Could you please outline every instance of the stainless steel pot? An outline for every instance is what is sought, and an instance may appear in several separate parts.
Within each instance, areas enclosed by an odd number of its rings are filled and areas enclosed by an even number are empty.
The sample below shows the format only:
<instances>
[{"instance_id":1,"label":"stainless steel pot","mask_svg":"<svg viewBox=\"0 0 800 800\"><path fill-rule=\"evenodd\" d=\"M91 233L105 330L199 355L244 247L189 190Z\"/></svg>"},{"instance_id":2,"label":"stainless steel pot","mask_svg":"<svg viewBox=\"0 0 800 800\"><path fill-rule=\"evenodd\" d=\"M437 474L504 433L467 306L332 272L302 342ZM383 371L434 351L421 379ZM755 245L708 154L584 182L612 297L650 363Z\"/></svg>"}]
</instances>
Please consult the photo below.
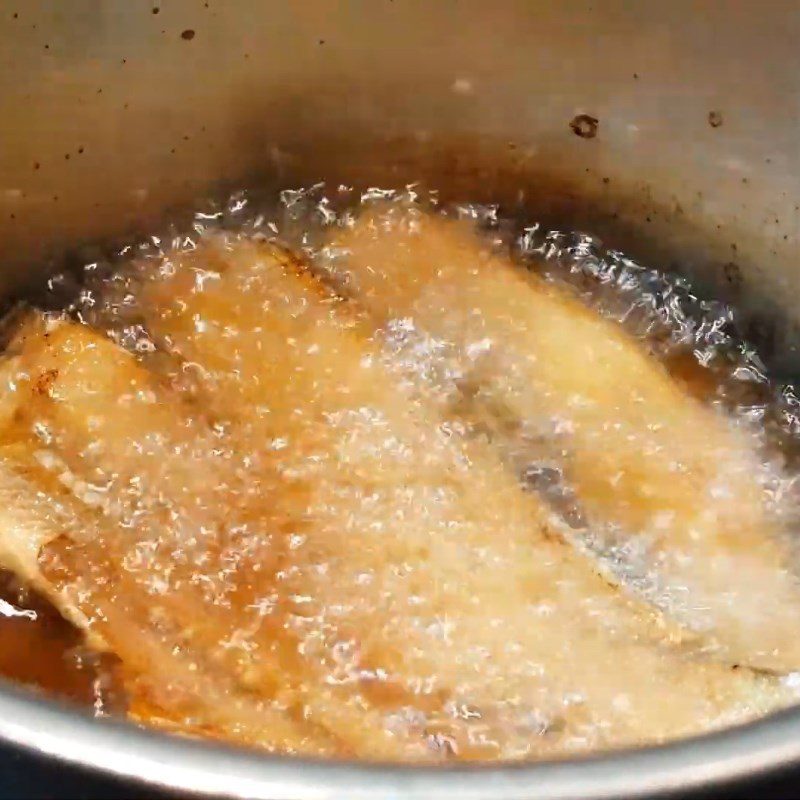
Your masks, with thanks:
<instances>
[{"instance_id":1,"label":"stainless steel pot","mask_svg":"<svg viewBox=\"0 0 800 800\"><path fill-rule=\"evenodd\" d=\"M0 11L0 287L5 296L21 291L66 259L88 257L92 244L145 230L208 193L239 186L282 187L320 180L386 186L422 180L449 196L499 201L547 224L588 230L649 264L678 270L741 307L746 330L778 371L796 371L800 338L798 243L800 224L800 6L793 0L560 1L392 0L306 0L301 4L244 0L9 0ZM800 712L787 713L741 729L665 747L559 764L471 769L411 769L297 762L158 736L95 720L5 688L0 693L0 737L54 757L192 792L270 798L484 798L600 798L641 796L698 787L800 762Z\"/></svg>"}]
</instances>

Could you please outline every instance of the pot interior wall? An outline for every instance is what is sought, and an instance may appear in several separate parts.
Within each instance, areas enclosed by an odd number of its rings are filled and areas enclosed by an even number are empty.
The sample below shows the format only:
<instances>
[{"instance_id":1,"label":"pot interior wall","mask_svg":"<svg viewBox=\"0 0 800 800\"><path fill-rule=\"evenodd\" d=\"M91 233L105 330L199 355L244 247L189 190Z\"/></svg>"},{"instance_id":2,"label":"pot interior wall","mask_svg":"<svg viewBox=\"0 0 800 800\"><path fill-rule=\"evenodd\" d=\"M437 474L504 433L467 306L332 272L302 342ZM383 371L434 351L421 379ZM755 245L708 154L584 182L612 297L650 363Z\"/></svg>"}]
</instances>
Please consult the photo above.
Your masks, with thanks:
<instances>
[{"instance_id":1,"label":"pot interior wall","mask_svg":"<svg viewBox=\"0 0 800 800\"><path fill-rule=\"evenodd\" d=\"M682 0L654 3L509 0L493 4L471 0L368 0L259 3L248 0L70 0L12 0L4 5L0 22L0 292L18 292L62 260L91 254L84 246L149 230L167 216L212 193L243 186L282 187L324 180L360 185L400 185L419 179L453 197L522 205L533 221L599 233L608 244L653 265L680 271L744 309L746 330L777 368L790 373L800 365L797 248L800 231L800 47L800 7L792 0ZM579 114L598 120L586 130L579 137L569 123Z\"/></svg>"}]
</instances>

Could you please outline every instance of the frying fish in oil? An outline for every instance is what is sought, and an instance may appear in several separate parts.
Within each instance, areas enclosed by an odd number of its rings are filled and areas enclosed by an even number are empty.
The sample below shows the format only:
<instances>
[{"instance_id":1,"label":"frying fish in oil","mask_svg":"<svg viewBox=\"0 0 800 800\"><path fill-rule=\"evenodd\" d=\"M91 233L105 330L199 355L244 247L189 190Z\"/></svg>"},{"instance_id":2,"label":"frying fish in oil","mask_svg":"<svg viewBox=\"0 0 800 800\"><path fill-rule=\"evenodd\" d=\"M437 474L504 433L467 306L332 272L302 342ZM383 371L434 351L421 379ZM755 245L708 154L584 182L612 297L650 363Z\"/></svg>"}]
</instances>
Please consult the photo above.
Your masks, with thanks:
<instances>
[{"instance_id":1,"label":"frying fish in oil","mask_svg":"<svg viewBox=\"0 0 800 800\"><path fill-rule=\"evenodd\" d=\"M286 250L251 236L219 233L203 237L195 248L170 250L158 261L134 262L104 285L109 302L85 317L97 327L31 311L16 323L1 370L7 390L0 408L0 489L5 517L0 543L1 560L48 597L94 646L118 657L132 719L186 734L224 738L281 752L410 761L536 758L670 739L751 719L794 701L791 682L707 658L686 618L672 619L607 581L592 558L566 543L568 530L536 492L524 491L503 460L505 450L453 423L453 404L441 402L441 377L411 374L396 358L381 326L392 317L417 315L416 295L385 283L347 285L354 299L342 300ZM591 515L605 518L618 503L624 523L650 517L629 481L608 488L590 468L598 444L592 433L602 412L613 418L627 401L596 377L586 390L598 408L578 419L581 433L569 440L570 477ZM426 252L418 252L395 230L381 232L379 259L390 276L400 266L434 293L440 288L428 271L432 254L456 252L462 265L480 259L481 243L431 219ZM499 289L471 295L454 274L453 329L471 337L466 304L501 323L520 309ZM552 300L581 336L610 337L620 355L605 366L625 377L637 346L562 299ZM655 456L635 461L620 436L606 436L607 454L658 488L665 472ZM479 394L520 412L498 375L480 360L468 377ZM709 442L747 461L747 444L708 411ZM768 527L756 511L758 487L734 468L740 503L761 526L749 538L770 541ZM348 268L377 269L372 234L348 244ZM691 557L739 557L724 535L696 545ZM664 491L652 504L673 502L675 516L693 520L695 498ZM767 575L783 576L776 548L764 544L751 558ZM676 390L668 397L693 425L702 413ZM544 331L526 340L539 360L554 353ZM573 379L548 368L544 375L564 393ZM491 402L468 400L471 414L489 419ZM134 329L140 346L134 356L112 341L127 342ZM748 663L764 666L762 646L755 640ZM666 391L662 374L648 364L656 378L655 398ZM650 411L657 418L670 403L662 399ZM397 259L395 246L412 253L411 262ZM457 357L470 340L452 338ZM739 640L728 654L749 655ZM674 533L676 551L691 536ZM724 624L739 625L734 605ZM386 290L385 306L373 297Z\"/></svg>"},{"instance_id":2,"label":"frying fish in oil","mask_svg":"<svg viewBox=\"0 0 800 800\"><path fill-rule=\"evenodd\" d=\"M246 524L250 511L245 490L237 493L233 504L228 474L219 469L212 456L217 443L201 421L182 413L180 400L169 396L131 356L86 327L30 317L9 349L15 392L20 404L4 428L0 455L4 476L4 550L18 557L8 563L52 599L67 617L87 631L91 644L111 649L121 660L136 707L146 703L163 710L164 719L179 718L183 727L205 729L287 751L332 752L323 737L310 738L302 725L253 694L241 676L247 665L228 657L224 642L239 620L206 593L198 565L213 552L223 562L231 530ZM242 535L237 542L236 555L255 559L251 566L266 567L277 558L268 537L261 537L254 548ZM254 476L247 487L261 506L261 487ZM172 581L173 591L166 591L167 575ZM20 542L32 530L25 547Z\"/></svg>"},{"instance_id":3,"label":"frying fish in oil","mask_svg":"<svg viewBox=\"0 0 800 800\"><path fill-rule=\"evenodd\" d=\"M368 309L375 323L390 329L398 320L437 341L445 354L433 381L465 407L464 386L478 401L497 445L514 453L514 430L533 430L537 448L562 470L588 520L593 538L612 546L622 578L647 570L656 578L646 595L676 619L707 636L710 649L732 662L780 672L800 667L800 642L793 632L800 605L800 585L791 570L789 547L768 510L755 439L727 417L687 394L659 363L615 323L600 317L563 289L513 267L506 257L496 254L463 223L447 221L396 204L366 215L334 235L333 246L340 252L329 274L339 288Z\"/></svg>"}]
</instances>

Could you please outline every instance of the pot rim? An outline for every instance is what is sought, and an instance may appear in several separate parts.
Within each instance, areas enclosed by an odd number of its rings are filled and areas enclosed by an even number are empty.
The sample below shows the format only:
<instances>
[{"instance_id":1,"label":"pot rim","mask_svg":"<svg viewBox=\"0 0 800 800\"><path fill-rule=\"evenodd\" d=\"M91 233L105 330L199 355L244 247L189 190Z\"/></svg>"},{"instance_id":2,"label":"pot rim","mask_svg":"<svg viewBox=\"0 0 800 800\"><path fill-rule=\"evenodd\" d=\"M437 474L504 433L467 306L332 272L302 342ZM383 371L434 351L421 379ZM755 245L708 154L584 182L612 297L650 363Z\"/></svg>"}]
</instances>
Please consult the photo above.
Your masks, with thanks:
<instances>
[{"instance_id":1,"label":"pot rim","mask_svg":"<svg viewBox=\"0 0 800 800\"><path fill-rule=\"evenodd\" d=\"M7 685L0 688L0 739L29 751L112 776L193 795L271 800L318 800L340 798L351 800L435 800L457 796L462 800L526 800L535 796L538 800L599 800L661 796L753 778L800 762L800 707L738 727L669 744L571 760L490 766L404 766L287 758L145 730L119 720L96 719L84 712Z\"/></svg>"}]
</instances>

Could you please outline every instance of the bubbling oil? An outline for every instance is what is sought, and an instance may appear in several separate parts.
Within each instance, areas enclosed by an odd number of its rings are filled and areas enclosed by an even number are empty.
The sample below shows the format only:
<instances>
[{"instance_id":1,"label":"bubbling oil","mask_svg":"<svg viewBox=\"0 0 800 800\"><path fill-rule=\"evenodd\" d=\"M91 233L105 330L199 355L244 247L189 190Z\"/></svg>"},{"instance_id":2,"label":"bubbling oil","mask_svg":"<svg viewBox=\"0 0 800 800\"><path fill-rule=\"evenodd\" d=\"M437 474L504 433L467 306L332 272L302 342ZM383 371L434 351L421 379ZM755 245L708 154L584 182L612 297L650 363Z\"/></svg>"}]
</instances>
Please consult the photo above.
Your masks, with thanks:
<instances>
[{"instance_id":1,"label":"bubbling oil","mask_svg":"<svg viewBox=\"0 0 800 800\"><path fill-rule=\"evenodd\" d=\"M543 757L659 741L744 721L795 702L800 664L793 646L781 649L794 607L798 402L792 387L773 384L757 353L737 336L735 310L698 297L682 278L646 268L583 233L552 232L489 205L439 203L436 191L316 187L282 191L274 204L251 201L245 193L196 214L189 228L151 236L81 270L51 278L36 304L49 310L45 329L73 320L125 349L134 359L114 367L135 391L117 398L119 421L76 394L70 425L87 405L84 440L43 400L27 414L23 441L36 446L37 462L91 514L93 533L41 557L46 578L70 596L119 658L150 646L153 675L132 679L102 660L89 666L92 689L66 692L105 714L124 690L131 718L199 735L228 738L278 751L414 761ZM664 473L691 487L693 450L673 418L675 407L690 409L691 425L721 430L696 474L709 477L691 514L667 489L655 502L647 474L629 482L621 466L659 464L664 427L676 426L678 447ZM680 387L648 410L646 391L603 412L605 385L591 371L629 367ZM582 395L572 334L606 335L601 318L626 336L584 369L596 396ZM38 632L50 651L72 652L76 634L65 624L55 633L25 609L0 625ZM432 251L430 271L385 302L372 276L384 256L401 282ZM0 662L4 674L54 690L71 683L60 666L48 677ZM749 638L766 617L783 619L752 646ZM68 393L69 370L54 371L55 395ZM101 369L77 389L105 392ZM574 376L565 382L545 366L562 360ZM117 631L126 620L136 622L138 640ZM738 506L760 509L737 528ZM625 449L622 461L602 451L609 443ZM538 340L549 343L537 356L526 349ZM534 325L524 305L537 299Z\"/></svg>"}]
</instances>

